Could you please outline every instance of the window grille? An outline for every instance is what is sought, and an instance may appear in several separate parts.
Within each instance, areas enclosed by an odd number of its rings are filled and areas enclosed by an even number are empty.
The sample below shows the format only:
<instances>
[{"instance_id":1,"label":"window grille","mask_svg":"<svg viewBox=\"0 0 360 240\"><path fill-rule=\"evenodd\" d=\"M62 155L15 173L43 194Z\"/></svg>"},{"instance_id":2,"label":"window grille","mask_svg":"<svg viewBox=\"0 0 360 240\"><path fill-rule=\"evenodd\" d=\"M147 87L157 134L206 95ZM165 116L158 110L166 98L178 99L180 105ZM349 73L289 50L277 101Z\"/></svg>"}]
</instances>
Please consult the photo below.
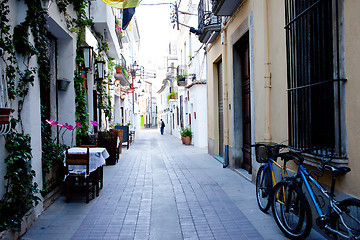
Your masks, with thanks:
<instances>
[{"instance_id":1,"label":"window grille","mask_svg":"<svg viewBox=\"0 0 360 240\"><path fill-rule=\"evenodd\" d=\"M342 87L345 80L340 77L339 26L339 9L337 0L285 0L285 21L287 53L288 104L289 140L289 144L294 147L299 149L311 147L319 147L334 152L340 157L345 155L343 134L342 129L344 125L341 116L341 101L343 97Z\"/></svg>"}]
</instances>

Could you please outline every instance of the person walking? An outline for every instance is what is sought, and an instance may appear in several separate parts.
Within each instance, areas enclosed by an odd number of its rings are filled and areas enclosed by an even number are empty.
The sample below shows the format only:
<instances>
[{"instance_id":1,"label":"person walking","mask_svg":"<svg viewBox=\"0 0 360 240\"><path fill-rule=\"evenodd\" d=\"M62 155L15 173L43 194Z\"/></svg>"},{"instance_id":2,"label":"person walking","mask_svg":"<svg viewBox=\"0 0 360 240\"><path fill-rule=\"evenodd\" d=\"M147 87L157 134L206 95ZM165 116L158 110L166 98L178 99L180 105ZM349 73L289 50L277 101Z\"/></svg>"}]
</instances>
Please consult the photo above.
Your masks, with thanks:
<instances>
[{"instance_id":1,"label":"person walking","mask_svg":"<svg viewBox=\"0 0 360 240\"><path fill-rule=\"evenodd\" d=\"M161 118L160 127L161 135L163 135L165 126L165 124Z\"/></svg>"}]
</instances>

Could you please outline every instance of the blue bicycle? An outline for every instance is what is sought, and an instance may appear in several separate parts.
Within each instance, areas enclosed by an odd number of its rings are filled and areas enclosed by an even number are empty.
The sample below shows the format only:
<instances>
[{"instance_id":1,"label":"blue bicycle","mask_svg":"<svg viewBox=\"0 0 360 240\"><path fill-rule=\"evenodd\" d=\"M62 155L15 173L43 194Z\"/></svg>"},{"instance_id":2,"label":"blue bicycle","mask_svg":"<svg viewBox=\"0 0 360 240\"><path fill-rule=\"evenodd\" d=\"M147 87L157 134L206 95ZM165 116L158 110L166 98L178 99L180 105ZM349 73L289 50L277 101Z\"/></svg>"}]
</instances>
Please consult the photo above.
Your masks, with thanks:
<instances>
[{"instance_id":1,"label":"blue bicycle","mask_svg":"<svg viewBox=\"0 0 360 240\"><path fill-rule=\"evenodd\" d=\"M309 149L291 153L298 164L297 174L282 181L276 184L273 189L271 203L272 201L272 209L274 217L278 226L285 235L292 239L305 239L309 234L312 227L312 214L309 203L303 191L303 185L309 195L309 198L314 205L319 216L316 220L316 224L330 236L335 239L360 239L360 200L355 198L350 198L340 201L336 201L334 193L336 177L345 174L350 171L350 168L333 166L329 164L334 157L327 155L322 157L322 162L316 171L308 171L303 165L304 160L302 153L309 153ZM331 171L332 179L331 187L329 192L316 180L323 175L325 170ZM317 196L309 183L312 183L320 191L321 195ZM325 204L324 199L327 199L328 208L325 214L322 208Z\"/></svg>"}]
</instances>

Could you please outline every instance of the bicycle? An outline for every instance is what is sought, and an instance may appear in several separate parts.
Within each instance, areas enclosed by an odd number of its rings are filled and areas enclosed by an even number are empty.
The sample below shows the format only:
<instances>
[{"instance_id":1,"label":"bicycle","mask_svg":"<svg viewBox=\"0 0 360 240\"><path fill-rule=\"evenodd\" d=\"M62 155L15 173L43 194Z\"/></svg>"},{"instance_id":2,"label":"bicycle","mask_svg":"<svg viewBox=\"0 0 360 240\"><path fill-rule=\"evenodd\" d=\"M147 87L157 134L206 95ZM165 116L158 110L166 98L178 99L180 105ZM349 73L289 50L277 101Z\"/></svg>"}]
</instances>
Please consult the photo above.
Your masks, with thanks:
<instances>
[{"instance_id":1,"label":"bicycle","mask_svg":"<svg viewBox=\"0 0 360 240\"><path fill-rule=\"evenodd\" d=\"M360 239L360 200L355 198L350 198L340 201L336 201L334 193L336 177L345 174L351 170L347 167L337 167L329 164L334 157L330 155L323 155L321 163L317 170L309 171L303 166L304 159L301 154L310 152L307 150L303 150L296 153L289 153L295 157L298 167L297 174L282 181L276 184L273 189L271 203L272 201L272 211L276 222L281 231L289 238L294 239L303 239L309 235L312 227L312 214L309 203L301 187L304 186L308 193L311 201L315 206L316 211L319 216L316 220L316 224L322 229L324 229L327 234L335 239ZM330 170L332 177L331 187L329 192L318 182L318 178L324 174L325 170ZM324 200L323 195L328 201L328 209L325 214L322 209L325 204L321 204L319 198ZM310 182L319 190L322 195L316 196Z\"/></svg>"},{"instance_id":2,"label":"bicycle","mask_svg":"<svg viewBox=\"0 0 360 240\"><path fill-rule=\"evenodd\" d=\"M256 155L256 161L260 163L266 163L259 168L256 179L256 194L258 205L261 211L265 213L269 210L270 206L270 201L269 201L273 187L276 183L275 176L273 169L273 165L274 165L281 169L281 180L285 179L288 175L286 168L286 162L292 159L292 156L290 156L285 152L278 152L282 149L288 147L285 145L273 143L258 143L250 146L255 147ZM284 161L283 166L276 162L279 157Z\"/></svg>"}]
</instances>

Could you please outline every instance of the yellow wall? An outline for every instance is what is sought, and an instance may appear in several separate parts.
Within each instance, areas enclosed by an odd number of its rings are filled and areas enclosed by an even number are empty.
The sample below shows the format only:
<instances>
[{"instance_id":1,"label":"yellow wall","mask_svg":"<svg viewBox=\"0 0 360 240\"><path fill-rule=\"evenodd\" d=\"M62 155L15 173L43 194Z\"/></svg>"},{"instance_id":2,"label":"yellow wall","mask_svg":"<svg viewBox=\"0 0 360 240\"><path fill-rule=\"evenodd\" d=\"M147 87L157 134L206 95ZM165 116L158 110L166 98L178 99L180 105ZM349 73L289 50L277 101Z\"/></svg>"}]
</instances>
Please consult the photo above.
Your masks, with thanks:
<instances>
[{"instance_id":1,"label":"yellow wall","mask_svg":"<svg viewBox=\"0 0 360 240\"><path fill-rule=\"evenodd\" d=\"M360 69L359 65L360 55L360 46L359 42L360 36L360 30L358 24L360 21L360 16L359 12L360 8L360 1L352 0L345 0L344 13L345 17L344 21L345 33L345 69L347 81L345 85L346 97L346 116L347 142L348 146L347 151L349 159L349 166L352 170L338 182L338 187L343 190L357 197L360 197L360 189L357 184L360 182L360 154L358 150L360 141L360 96L359 92L360 88Z\"/></svg>"}]
</instances>

